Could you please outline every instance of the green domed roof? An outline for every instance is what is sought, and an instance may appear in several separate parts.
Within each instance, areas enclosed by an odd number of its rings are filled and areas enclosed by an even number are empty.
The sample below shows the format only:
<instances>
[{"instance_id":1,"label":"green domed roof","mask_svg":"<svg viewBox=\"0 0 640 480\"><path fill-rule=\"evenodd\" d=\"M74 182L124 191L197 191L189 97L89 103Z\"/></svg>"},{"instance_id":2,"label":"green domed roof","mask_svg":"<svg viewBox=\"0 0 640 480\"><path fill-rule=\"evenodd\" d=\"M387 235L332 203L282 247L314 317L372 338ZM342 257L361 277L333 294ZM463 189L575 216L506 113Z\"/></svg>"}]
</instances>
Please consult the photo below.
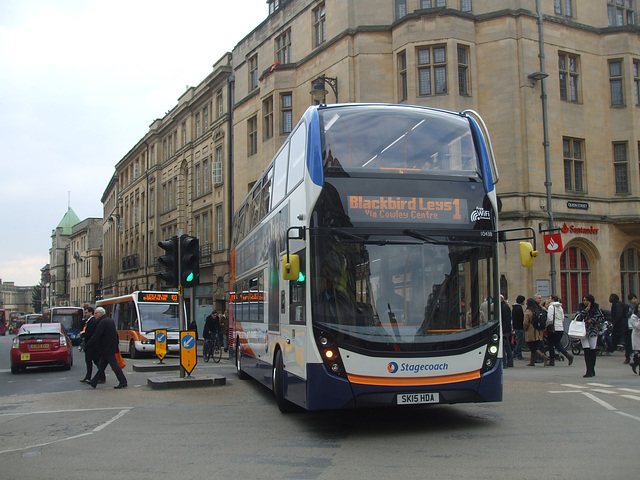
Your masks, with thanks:
<instances>
[{"instance_id":1,"label":"green domed roof","mask_svg":"<svg viewBox=\"0 0 640 480\"><path fill-rule=\"evenodd\" d=\"M60 223L59 223L57 228L62 228L62 234L67 235L71 235L72 231L72 227L79 223L80 221L78 217L73 210L72 210L70 206L66 213Z\"/></svg>"}]
</instances>

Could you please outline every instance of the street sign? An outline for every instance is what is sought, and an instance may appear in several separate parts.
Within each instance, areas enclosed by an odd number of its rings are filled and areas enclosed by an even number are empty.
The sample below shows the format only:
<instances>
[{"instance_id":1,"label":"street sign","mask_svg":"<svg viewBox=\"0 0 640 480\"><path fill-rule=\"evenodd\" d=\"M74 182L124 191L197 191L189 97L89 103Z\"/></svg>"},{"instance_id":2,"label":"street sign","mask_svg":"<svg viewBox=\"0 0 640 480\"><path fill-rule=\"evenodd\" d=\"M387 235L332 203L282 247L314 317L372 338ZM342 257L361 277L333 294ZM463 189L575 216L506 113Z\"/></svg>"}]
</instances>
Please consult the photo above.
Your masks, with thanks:
<instances>
[{"instance_id":1,"label":"street sign","mask_svg":"<svg viewBox=\"0 0 640 480\"><path fill-rule=\"evenodd\" d=\"M558 253L563 251L562 237L561 233L556 233L552 234L548 234L544 235L543 240L544 241L545 253Z\"/></svg>"},{"instance_id":2,"label":"street sign","mask_svg":"<svg viewBox=\"0 0 640 480\"><path fill-rule=\"evenodd\" d=\"M159 358L161 362L166 355L167 351L167 330L166 329L162 330L155 330L155 350L156 354Z\"/></svg>"},{"instance_id":3,"label":"street sign","mask_svg":"<svg viewBox=\"0 0 640 480\"><path fill-rule=\"evenodd\" d=\"M180 364L189 375L195 367L197 363L196 332L194 331L180 331Z\"/></svg>"}]
</instances>

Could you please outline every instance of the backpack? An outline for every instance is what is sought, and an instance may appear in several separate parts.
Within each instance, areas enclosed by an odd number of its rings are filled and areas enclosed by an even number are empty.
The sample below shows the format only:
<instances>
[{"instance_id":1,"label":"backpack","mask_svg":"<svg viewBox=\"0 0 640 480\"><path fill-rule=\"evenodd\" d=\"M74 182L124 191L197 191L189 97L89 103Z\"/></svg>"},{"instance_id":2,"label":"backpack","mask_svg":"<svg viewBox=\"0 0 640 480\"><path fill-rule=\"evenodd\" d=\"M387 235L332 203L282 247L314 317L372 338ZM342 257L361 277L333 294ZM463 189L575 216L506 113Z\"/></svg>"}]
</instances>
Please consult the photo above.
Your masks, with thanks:
<instances>
[{"instance_id":1,"label":"backpack","mask_svg":"<svg viewBox=\"0 0 640 480\"><path fill-rule=\"evenodd\" d=\"M540 308L533 313L533 316L531 322L535 329L539 330L544 331L546 327L547 313L544 309Z\"/></svg>"}]
</instances>

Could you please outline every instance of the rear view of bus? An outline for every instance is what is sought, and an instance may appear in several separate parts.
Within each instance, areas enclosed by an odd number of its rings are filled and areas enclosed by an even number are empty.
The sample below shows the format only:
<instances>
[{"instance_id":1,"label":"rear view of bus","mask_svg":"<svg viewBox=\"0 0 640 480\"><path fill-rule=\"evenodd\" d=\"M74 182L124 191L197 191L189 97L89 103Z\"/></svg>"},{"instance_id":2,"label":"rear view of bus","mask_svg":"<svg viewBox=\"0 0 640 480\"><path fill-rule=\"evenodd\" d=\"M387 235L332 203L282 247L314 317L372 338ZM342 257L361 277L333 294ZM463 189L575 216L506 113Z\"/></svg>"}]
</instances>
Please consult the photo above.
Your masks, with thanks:
<instances>
[{"instance_id":1,"label":"rear view of bus","mask_svg":"<svg viewBox=\"0 0 640 480\"><path fill-rule=\"evenodd\" d=\"M274 163L273 188L260 191L261 212L255 221L234 220L235 248L232 252L233 299L244 299L231 309L238 347L238 374L248 374L274 389L281 411L297 405L310 410L432 403L489 402L502 401L502 363L499 300L496 170L481 119L474 112L460 114L426 108L396 105L335 105L309 108L284 148L288 148L288 168L278 167L279 152ZM279 170L286 173L285 197L278 199ZM273 373L269 380L263 375L267 364ZM254 205L255 190L247 205ZM266 184L267 176L255 184Z\"/></svg>"}]
</instances>

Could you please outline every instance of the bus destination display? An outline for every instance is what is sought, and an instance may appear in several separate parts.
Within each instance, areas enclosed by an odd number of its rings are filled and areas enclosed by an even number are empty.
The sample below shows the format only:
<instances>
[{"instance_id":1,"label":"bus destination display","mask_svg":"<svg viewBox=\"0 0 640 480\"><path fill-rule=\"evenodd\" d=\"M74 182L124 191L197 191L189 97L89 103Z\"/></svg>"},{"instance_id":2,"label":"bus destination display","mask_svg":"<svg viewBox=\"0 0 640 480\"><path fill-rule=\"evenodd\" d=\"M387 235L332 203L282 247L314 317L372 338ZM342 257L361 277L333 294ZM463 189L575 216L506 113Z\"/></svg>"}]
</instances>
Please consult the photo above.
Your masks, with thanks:
<instances>
[{"instance_id":1,"label":"bus destination display","mask_svg":"<svg viewBox=\"0 0 640 480\"><path fill-rule=\"evenodd\" d=\"M178 293L148 292L140 292L138 298L138 302L152 302L165 303L178 302Z\"/></svg>"},{"instance_id":2,"label":"bus destination display","mask_svg":"<svg viewBox=\"0 0 640 480\"><path fill-rule=\"evenodd\" d=\"M466 199L458 198L434 198L412 197L368 196L349 196L349 216L354 221L379 221L390 222L423 221L429 223L460 224L469 224L469 218Z\"/></svg>"}]
</instances>

